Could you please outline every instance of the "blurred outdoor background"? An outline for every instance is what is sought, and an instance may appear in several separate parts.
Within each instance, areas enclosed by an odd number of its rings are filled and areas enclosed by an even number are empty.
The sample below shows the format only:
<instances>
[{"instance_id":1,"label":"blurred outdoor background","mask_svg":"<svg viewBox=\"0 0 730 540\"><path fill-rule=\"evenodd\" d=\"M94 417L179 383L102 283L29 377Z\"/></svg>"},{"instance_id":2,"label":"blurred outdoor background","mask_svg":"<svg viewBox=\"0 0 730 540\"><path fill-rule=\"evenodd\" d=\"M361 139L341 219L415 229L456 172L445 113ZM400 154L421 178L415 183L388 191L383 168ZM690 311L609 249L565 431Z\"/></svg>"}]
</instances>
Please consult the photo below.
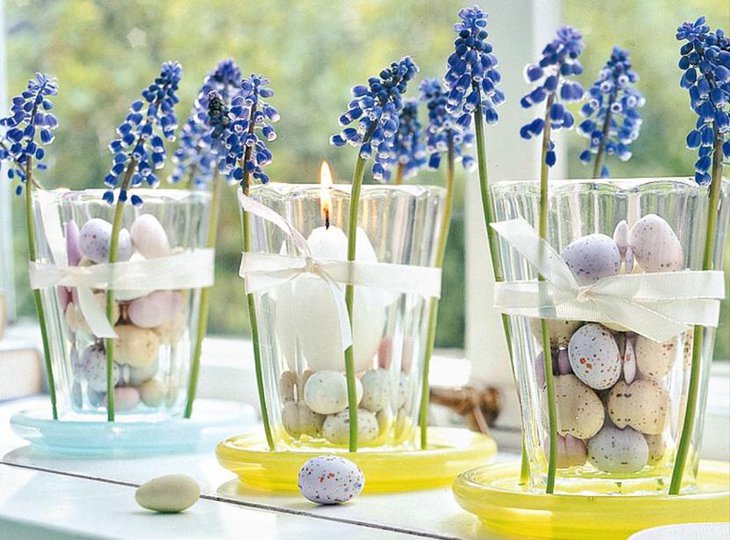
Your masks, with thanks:
<instances>
[{"instance_id":1,"label":"blurred outdoor background","mask_svg":"<svg viewBox=\"0 0 730 540\"><path fill-rule=\"evenodd\" d=\"M100 187L112 161L107 146L130 104L158 72L161 61L178 59L184 68L178 116L183 123L204 76L222 58L233 57L245 73L255 72L267 75L276 94L271 101L281 113L277 140L270 145L275 158L268 171L274 181L315 182L321 159L329 159L340 182L348 181L355 156L354 149L329 147L328 136L338 131L337 118L345 109L351 87L408 53L422 69L409 94L415 97L420 79L444 74L445 60L452 50L457 10L468 3L454 0L352 0L340 3L329 0L270 0L266 2L154 0L100 1L5 0L8 78L8 95L18 95L36 70L54 74L61 85L55 111L61 125L50 151L50 169L40 178L46 187ZM684 136L694 123L686 92L679 88L678 45L674 37L676 25L705 13L712 27L730 28L730 3L726 0L563 0L563 21L583 31L586 48L581 58L586 72L579 79L588 88L616 44L628 49L641 79L637 87L646 95L641 136L633 146L634 157L627 163L610 162L612 176L691 176L696 153L685 148ZM226 197L224 204L209 332L242 336L248 332L241 282L237 275L241 246L235 197ZM463 183L478 180L459 169L459 190L449 242L437 339L439 347L464 347L464 284ZM33 316L33 307L27 283L25 237L17 233L15 242L18 315ZM577 160L585 140L574 133L568 135L568 176L574 179L589 176L591 171ZM727 321L720 333L715 357L730 359L730 334ZM442 183L442 173L422 172L417 183ZM514 125L515 160L526 143L519 138ZM14 219L20 230L23 214L20 204L14 206ZM524 65L501 65L501 71L522 70ZM489 13L491 1L481 1L481 6ZM516 103L520 96L508 94L507 99ZM727 301L723 307L726 322L729 318ZM501 21L489 19L492 29Z\"/></svg>"}]
</instances>

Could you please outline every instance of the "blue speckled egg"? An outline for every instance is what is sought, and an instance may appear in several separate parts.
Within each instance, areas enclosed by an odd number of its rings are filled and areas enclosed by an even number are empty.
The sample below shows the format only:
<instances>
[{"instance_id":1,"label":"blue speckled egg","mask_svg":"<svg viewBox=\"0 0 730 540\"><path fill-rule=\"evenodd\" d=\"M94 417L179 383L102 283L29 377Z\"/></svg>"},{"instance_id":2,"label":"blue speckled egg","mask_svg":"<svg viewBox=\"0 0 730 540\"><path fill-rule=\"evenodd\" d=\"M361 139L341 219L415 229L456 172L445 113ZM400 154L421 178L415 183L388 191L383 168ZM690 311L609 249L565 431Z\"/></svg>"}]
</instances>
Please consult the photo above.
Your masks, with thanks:
<instances>
[{"instance_id":1,"label":"blue speckled egg","mask_svg":"<svg viewBox=\"0 0 730 540\"><path fill-rule=\"evenodd\" d=\"M320 456L308 460L301 468L298 475L298 486L301 493L304 497L314 503L326 505L343 503L349 501L360 493L364 486L364 475L357 465L351 461L337 456Z\"/></svg>"},{"instance_id":2,"label":"blue speckled egg","mask_svg":"<svg viewBox=\"0 0 730 540\"><path fill-rule=\"evenodd\" d=\"M561 256L569 267L580 285L590 285L602 278L619 274L621 264L621 257L618 247L612 238L602 234L592 234L578 238L572 242L562 251Z\"/></svg>"}]
</instances>

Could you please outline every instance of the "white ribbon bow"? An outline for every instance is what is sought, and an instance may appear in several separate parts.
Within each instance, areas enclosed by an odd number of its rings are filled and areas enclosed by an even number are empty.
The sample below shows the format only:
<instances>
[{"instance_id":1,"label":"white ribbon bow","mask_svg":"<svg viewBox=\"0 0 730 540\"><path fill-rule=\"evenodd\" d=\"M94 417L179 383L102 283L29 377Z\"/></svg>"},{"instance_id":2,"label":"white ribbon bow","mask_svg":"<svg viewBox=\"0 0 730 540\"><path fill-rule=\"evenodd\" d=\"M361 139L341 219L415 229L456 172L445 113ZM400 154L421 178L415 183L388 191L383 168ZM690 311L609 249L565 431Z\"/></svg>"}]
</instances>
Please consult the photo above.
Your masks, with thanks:
<instances>
[{"instance_id":1,"label":"white ribbon bow","mask_svg":"<svg viewBox=\"0 0 730 540\"><path fill-rule=\"evenodd\" d=\"M722 271L685 271L620 275L603 278L591 285L581 286L577 283L569 267L556 251L522 218L491 224L503 240L525 258L538 274L544 276L545 282L521 281L497 283L495 287L495 309L502 313L527 317L616 323L657 342L664 342L685 331L692 325L716 327L718 322L720 302L724 297L724 280Z\"/></svg>"},{"instance_id":2,"label":"white ribbon bow","mask_svg":"<svg viewBox=\"0 0 730 540\"><path fill-rule=\"evenodd\" d=\"M118 338L102 307L94 297L91 289L136 291L167 290L207 287L214 283L214 249L196 249L160 258L100 264L82 267L69 265L59 213L57 197L53 193L37 190L36 195L40 203L41 223L54 263L29 262L29 273L31 289L41 289L57 286L76 287L80 309L93 335L99 338Z\"/></svg>"},{"instance_id":3,"label":"white ribbon bow","mask_svg":"<svg viewBox=\"0 0 730 540\"><path fill-rule=\"evenodd\" d=\"M253 252L243 252L239 274L245 281L246 293L262 292L285 283L301 275L312 274L322 279L326 284L336 304L341 332L342 349L346 351L352 344L351 326L343 291L338 284L347 284L381 288L399 293L414 294L427 298L440 296L441 284L441 272L440 268L372 262L331 260L318 260L313 257L307 241L297 229L275 211L239 191L239 199L244 211L270 222L279 228L294 245L303 256L298 256Z\"/></svg>"}]
</instances>

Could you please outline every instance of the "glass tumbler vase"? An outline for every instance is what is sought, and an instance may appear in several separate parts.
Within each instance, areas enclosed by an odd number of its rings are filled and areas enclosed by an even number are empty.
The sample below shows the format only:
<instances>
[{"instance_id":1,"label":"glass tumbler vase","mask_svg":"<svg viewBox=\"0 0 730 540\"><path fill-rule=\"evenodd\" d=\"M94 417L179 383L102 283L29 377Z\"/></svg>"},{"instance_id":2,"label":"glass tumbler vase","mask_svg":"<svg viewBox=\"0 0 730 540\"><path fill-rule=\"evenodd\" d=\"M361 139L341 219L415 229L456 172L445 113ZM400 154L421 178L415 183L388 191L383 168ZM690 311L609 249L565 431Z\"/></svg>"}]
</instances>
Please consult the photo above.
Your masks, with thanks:
<instances>
[{"instance_id":1,"label":"glass tumbler vase","mask_svg":"<svg viewBox=\"0 0 730 540\"><path fill-rule=\"evenodd\" d=\"M188 270L174 266L169 268L152 269L138 280L130 290L114 290L115 300L111 323L117 336L111 377L114 387L115 421L156 421L182 416L186 404L193 344L201 289L158 285ZM41 298L45 317L60 420L89 419L97 415L99 421L107 420L107 375L105 340L95 336L88 323L89 312L84 313L78 287L58 285L41 289ZM57 191L34 194L34 213L38 263L45 265L60 265L64 258L70 267L93 267L108 260L109 241L115 207L102 200L103 190ZM169 256L184 254L204 248L209 213L210 195L201 192L137 189L144 202L142 206L125 205L119 243L119 261L161 261ZM106 291L100 288L90 288L93 299L105 314ZM212 276L212 257L206 263Z\"/></svg>"},{"instance_id":2,"label":"glass tumbler vase","mask_svg":"<svg viewBox=\"0 0 730 540\"><path fill-rule=\"evenodd\" d=\"M605 494L649 494L668 492L686 409L692 358L693 330L689 329L660 344L613 321L548 320L558 431L556 493ZM567 263L579 285L587 285L609 275L695 270L701 270L709 207L708 188L680 178L554 181L549 188L548 241ZM530 488L545 493L549 442L547 390L539 320L511 315L513 365L522 409L521 415L530 467ZM536 229L539 217L539 184L535 182L503 182L492 186L497 221L523 218ZM692 489L696 479L715 329L706 326L702 331L698 401L684 477L684 489ZM537 280L536 272L515 249L502 240L499 249L506 282ZM728 237L730 184L722 184L713 258L714 270L721 270Z\"/></svg>"},{"instance_id":3,"label":"glass tumbler vase","mask_svg":"<svg viewBox=\"0 0 730 540\"><path fill-rule=\"evenodd\" d=\"M346 396L346 375L337 306L325 280L311 274L303 274L254 295L263 376L264 402L268 412L274 444L277 450L347 449L349 440L349 411ZM395 289L356 285L353 306L353 350L358 406L358 447L364 451L375 449L415 448L429 313L429 299L417 294L400 292ZM361 193L357 234L357 261L430 267L434 265L445 192L442 188L422 186L395 186L365 185ZM350 186L338 185L327 191L331 205L328 228L322 217L323 189L319 185L273 184L252 187L249 195L283 217L306 238L313 257L318 260L346 260ZM250 214L251 252L299 255L294 242L269 222Z\"/></svg>"}]
</instances>

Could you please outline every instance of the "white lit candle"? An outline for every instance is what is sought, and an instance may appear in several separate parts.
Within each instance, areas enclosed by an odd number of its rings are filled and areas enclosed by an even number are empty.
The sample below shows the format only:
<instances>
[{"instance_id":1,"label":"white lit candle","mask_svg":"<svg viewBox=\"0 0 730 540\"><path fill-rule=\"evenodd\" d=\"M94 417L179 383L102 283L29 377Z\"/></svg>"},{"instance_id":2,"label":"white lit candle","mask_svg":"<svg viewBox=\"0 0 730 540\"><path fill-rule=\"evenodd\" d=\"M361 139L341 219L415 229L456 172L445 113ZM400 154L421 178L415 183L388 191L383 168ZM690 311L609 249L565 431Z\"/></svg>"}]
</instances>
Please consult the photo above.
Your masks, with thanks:
<instances>
[{"instance_id":1,"label":"white lit candle","mask_svg":"<svg viewBox=\"0 0 730 540\"><path fill-rule=\"evenodd\" d=\"M294 364L298 352L311 370L344 370L344 354L342 350L337 305L327 284L320 277L305 275L297 278L291 284L280 287L277 293L277 333L282 351L291 369L304 368ZM355 371L363 371L373 364L385 323L385 310L384 295L378 291L363 287L356 287L354 302L354 319L353 340ZM324 225L313 230L307 240L312 256L318 260L347 260L347 238L343 230L330 222L332 207L331 199L332 175L327 163L323 162L320 173L322 191L320 202ZM357 228L356 261L377 262L375 251L364 230Z\"/></svg>"}]
</instances>

